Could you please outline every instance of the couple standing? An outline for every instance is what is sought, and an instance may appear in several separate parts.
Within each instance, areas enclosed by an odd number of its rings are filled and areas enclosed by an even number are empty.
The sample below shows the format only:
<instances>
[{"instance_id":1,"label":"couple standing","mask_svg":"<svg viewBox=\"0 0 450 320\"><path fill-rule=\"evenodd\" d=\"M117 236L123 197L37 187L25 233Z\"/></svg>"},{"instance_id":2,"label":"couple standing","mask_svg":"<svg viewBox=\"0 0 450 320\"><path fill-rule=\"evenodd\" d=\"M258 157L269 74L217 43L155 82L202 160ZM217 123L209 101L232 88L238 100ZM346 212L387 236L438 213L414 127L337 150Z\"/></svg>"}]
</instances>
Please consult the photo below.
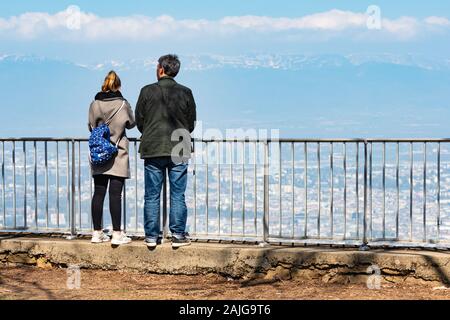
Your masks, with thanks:
<instances>
[{"instance_id":1,"label":"couple standing","mask_svg":"<svg viewBox=\"0 0 450 320\"><path fill-rule=\"evenodd\" d=\"M180 69L180 61L176 55L165 55L159 59L156 71L158 81L141 89L134 116L130 105L121 95L121 81L114 71L109 72L102 87L102 91L97 94L89 109L89 130L105 123L109 124L112 143L117 144L118 152L112 160L101 166L91 165L95 188L91 206L94 231L92 238L93 243L111 242L116 245L132 242L121 229L121 200L125 180L130 178L129 158L128 153L129 144L125 131L136 126L142 135L139 151L141 157L145 162L145 193L144 216L145 242L148 247L155 248L161 236L160 223L160 195L165 173L168 169L170 188L170 229L172 236L172 247L188 246L190 242L186 235L187 209L185 201L185 193L187 182L188 161L191 153L191 144L190 133L194 130L196 118L196 106L191 90L179 84L174 80ZM102 223L103 205L109 183L109 204L113 227L112 240L104 233Z\"/></svg>"}]
</instances>

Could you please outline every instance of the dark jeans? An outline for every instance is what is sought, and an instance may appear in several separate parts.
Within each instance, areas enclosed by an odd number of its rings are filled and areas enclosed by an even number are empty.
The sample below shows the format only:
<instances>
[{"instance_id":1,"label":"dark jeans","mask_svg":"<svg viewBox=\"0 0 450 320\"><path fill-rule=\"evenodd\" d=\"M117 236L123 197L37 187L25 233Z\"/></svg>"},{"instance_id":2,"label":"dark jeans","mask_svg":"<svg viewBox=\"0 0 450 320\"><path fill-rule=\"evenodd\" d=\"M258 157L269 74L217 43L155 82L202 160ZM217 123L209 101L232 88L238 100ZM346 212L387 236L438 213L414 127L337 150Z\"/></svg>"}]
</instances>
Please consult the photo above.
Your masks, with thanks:
<instances>
[{"instance_id":1,"label":"dark jeans","mask_svg":"<svg viewBox=\"0 0 450 320\"><path fill-rule=\"evenodd\" d=\"M91 206L94 230L102 230L103 205L109 182L109 204L112 222L114 231L121 231L121 204L122 192L125 178L105 175L95 175L94 178L95 189L92 201L92 208Z\"/></svg>"},{"instance_id":2,"label":"dark jeans","mask_svg":"<svg viewBox=\"0 0 450 320\"><path fill-rule=\"evenodd\" d=\"M145 236L148 238L157 239L160 233L160 196L164 175L167 168L170 185L170 205L169 228L173 237L179 237L184 236L186 227L187 217L187 209L185 201L185 193L187 182L187 178L188 164L182 162L176 164L172 162L171 157L145 158L145 193L144 216L144 222Z\"/></svg>"}]
</instances>

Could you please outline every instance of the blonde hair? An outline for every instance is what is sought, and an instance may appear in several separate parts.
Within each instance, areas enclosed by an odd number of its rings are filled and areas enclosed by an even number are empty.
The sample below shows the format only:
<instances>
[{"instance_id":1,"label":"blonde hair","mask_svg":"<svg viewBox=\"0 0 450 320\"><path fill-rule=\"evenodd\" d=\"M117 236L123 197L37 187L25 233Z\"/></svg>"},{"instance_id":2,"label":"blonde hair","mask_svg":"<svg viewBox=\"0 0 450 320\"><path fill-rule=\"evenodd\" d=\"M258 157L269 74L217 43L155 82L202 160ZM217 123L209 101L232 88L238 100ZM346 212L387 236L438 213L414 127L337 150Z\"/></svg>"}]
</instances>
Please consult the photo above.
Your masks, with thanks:
<instances>
[{"instance_id":1,"label":"blonde hair","mask_svg":"<svg viewBox=\"0 0 450 320\"><path fill-rule=\"evenodd\" d=\"M103 92L112 91L114 92L119 90L121 86L121 81L119 77L116 73L115 71L110 71L105 78L104 82L102 86L102 90Z\"/></svg>"}]
</instances>

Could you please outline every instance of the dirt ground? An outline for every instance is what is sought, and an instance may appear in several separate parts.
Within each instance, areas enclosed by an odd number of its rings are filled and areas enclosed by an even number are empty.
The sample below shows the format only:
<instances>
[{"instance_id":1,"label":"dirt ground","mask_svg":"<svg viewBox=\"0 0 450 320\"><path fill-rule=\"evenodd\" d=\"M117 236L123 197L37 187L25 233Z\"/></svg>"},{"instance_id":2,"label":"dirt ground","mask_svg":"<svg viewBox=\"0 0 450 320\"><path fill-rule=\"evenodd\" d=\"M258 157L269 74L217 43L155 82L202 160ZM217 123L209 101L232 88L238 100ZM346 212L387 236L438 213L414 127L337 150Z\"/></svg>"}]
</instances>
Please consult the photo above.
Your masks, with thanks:
<instances>
[{"instance_id":1,"label":"dirt ground","mask_svg":"<svg viewBox=\"0 0 450 320\"><path fill-rule=\"evenodd\" d=\"M67 269L57 268L46 270L34 267L0 266L0 300L11 299L83 299L87 300L114 299L179 299L237 299L241 300L254 299L402 299L450 299L450 288L440 287L399 284L394 284L382 282L380 289L369 289L363 284L327 284L320 281L266 280L255 280L249 281L235 280L211 274L191 276L179 275L160 275L118 271L88 270L82 269L80 280L81 285L79 289L68 289L67 284L68 274Z\"/></svg>"}]
</instances>

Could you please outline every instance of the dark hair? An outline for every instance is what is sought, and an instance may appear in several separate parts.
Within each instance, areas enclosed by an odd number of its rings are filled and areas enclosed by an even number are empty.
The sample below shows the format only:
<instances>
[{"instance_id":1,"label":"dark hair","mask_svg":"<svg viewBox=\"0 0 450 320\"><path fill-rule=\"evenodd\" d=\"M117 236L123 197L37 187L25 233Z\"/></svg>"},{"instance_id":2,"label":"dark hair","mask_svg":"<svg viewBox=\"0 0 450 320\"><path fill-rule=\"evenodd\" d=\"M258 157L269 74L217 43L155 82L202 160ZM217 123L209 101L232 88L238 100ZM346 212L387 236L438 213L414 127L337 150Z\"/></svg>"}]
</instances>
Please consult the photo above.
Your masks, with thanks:
<instances>
[{"instance_id":1,"label":"dark hair","mask_svg":"<svg viewBox=\"0 0 450 320\"><path fill-rule=\"evenodd\" d=\"M181 62L180 61L177 55L173 54L169 54L163 56L159 58L158 62L160 66L164 71L165 74L171 77L176 77L180 69Z\"/></svg>"}]
</instances>

